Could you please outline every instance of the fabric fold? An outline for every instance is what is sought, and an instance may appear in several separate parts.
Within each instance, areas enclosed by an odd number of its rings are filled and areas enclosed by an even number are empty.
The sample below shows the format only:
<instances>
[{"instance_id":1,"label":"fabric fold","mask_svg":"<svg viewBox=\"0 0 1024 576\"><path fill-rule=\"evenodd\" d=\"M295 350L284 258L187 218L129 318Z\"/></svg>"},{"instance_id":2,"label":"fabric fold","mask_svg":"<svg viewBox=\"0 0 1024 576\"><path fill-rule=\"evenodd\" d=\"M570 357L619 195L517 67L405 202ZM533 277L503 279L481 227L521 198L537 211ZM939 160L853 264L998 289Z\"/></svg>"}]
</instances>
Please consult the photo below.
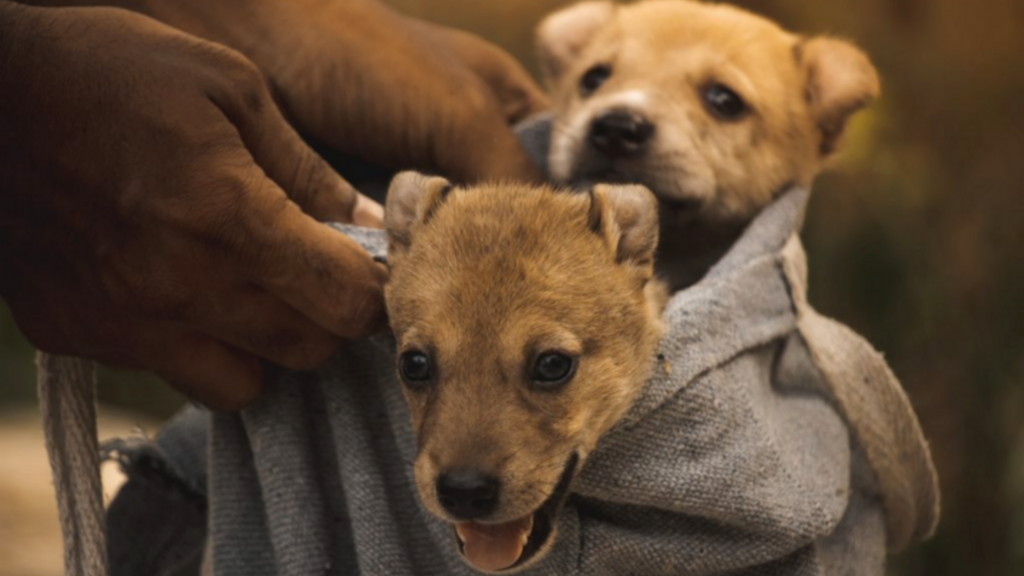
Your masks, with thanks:
<instances>
[{"instance_id":1,"label":"fabric fold","mask_svg":"<svg viewBox=\"0 0 1024 576\"><path fill-rule=\"evenodd\" d=\"M798 236L809 194L805 189L785 191L749 225L735 245L698 284L673 296L664 315L668 328L655 362L655 373L626 417L602 439L582 470L558 523L558 534L548 555L522 574L651 575L882 575L886 553L930 534L937 518L938 490L928 449L908 400L881 356L849 329L818 314L806 301L807 264ZM275 371L265 397L244 413L212 415L208 467L209 531L215 576L336 575L474 575L456 548L453 529L421 508L411 472L417 444L394 370L394 343L385 336L352 342L325 366L314 372ZM381 231L338 226L375 256L385 257L386 242ZM206 461L177 459L205 469L177 471L184 478L204 478ZM544 141L542 122L535 139Z\"/></svg>"}]
</instances>

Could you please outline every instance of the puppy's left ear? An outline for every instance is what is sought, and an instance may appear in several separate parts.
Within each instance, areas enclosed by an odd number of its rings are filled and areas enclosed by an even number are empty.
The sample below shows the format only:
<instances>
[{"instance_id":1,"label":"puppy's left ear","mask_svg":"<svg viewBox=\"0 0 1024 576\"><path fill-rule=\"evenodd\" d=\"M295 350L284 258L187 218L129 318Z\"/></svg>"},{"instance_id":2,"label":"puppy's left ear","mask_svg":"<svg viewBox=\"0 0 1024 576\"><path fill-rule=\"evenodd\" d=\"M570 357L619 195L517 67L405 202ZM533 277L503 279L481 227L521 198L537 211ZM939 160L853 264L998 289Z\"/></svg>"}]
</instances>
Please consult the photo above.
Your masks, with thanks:
<instances>
[{"instance_id":1,"label":"puppy's left ear","mask_svg":"<svg viewBox=\"0 0 1024 576\"><path fill-rule=\"evenodd\" d=\"M435 211L443 202L452 186L445 178L428 176L415 172L407 171L400 173L394 177L389 187L385 204L384 223L388 241L388 261L392 264L406 252L411 245L415 228L419 225L428 221Z\"/></svg>"},{"instance_id":2,"label":"puppy's left ear","mask_svg":"<svg viewBox=\"0 0 1024 576\"><path fill-rule=\"evenodd\" d=\"M874 67L863 52L849 42L823 37L816 37L802 42L796 49L796 55L805 71L807 96L811 110L822 136L820 148L823 157L834 153L847 121L854 113L876 100L880 94L880 80Z\"/></svg>"},{"instance_id":3,"label":"puppy's left ear","mask_svg":"<svg viewBox=\"0 0 1024 576\"><path fill-rule=\"evenodd\" d=\"M659 231L659 223L657 202L654 195L646 187L638 185L601 185L596 186L590 191L591 201L589 217L589 225L594 232L604 236L615 255L617 262L636 268L645 282L653 276L654 257L657 246Z\"/></svg>"},{"instance_id":4,"label":"puppy's left ear","mask_svg":"<svg viewBox=\"0 0 1024 576\"><path fill-rule=\"evenodd\" d=\"M537 28L536 39L540 65L545 80L550 86L554 85L587 45L598 30L611 20L617 7L608 0L581 2L565 8L546 17Z\"/></svg>"}]
</instances>

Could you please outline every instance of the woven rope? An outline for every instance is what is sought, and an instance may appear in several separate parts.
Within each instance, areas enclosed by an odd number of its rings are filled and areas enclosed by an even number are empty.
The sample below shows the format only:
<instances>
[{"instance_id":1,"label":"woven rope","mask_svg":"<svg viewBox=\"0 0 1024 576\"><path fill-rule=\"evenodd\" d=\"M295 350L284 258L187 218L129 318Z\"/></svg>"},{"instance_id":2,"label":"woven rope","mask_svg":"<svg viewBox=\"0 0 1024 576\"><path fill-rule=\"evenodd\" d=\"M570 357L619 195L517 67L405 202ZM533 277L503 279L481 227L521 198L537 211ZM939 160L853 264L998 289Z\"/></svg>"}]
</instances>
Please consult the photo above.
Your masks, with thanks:
<instances>
[{"instance_id":1,"label":"woven rope","mask_svg":"<svg viewBox=\"0 0 1024 576\"><path fill-rule=\"evenodd\" d=\"M107 576L106 536L96 421L95 388L95 367L92 362L70 357L52 355L40 352L37 356L38 378L38 391L46 442L57 500L64 547L65 576Z\"/></svg>"}]
</instances>

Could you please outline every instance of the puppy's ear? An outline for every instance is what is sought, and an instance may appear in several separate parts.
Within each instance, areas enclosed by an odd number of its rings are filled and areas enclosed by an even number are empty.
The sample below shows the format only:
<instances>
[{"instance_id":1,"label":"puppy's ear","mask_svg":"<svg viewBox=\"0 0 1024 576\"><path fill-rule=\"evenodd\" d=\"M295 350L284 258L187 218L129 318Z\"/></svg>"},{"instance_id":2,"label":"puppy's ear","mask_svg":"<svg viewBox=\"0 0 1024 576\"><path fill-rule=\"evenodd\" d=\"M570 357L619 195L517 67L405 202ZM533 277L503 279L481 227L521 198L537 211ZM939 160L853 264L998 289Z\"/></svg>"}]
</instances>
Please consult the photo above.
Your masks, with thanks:
<instances>
[{"instance_id":1,"label":"puppy's ear","mask_svg":"<svg viewBox=\"0 0 1024 576\"><path fill-rule=\"evenodd\" d=\"M598 30L613 17L616 7L611 1L590 1L576 4L554 13L545 18L537 28L536 38L540 64L545 81L550 85L556 83Z\"/></svg>"},{"instance_id":2,"label":"puppy's ear","mask_svg":"<svg viewBox=\"0 0 1024 576\"><path fill-rule=\"evenodd\" d=\"M395 176L390 184L386 200L384 222L388 241L389 261L393 262L408 249L412 241L412 233L416 225L428 221L435 211L443 202L452 186L448 181L440 177L432 177L407 170Z\"/></svg>"},{"instance_id":3,"label":"puppy's ear","mask_svg":"<svg viewBox=\"0 0 1024 576\"><path fill-rule=\"evenodd\" d=\"M654 255L657 245L659 228L658 209L655 197L646 187L638 185L601 185L596 186L590 191L591 203L588 224L594 232L604 236L613 250L617 261L637 268L644 280L649 280L653 274Z\"/></svg>"},{"instance_id":4,"label":"puppy's ear","mask_svg":"<svg viewBox=\"0 0 1024 576\"><path fill-rule=\"evenodd\" d=\"M807 82L807 97L811 110L822 136L820 150L824 157L835 151L840 137L850 116L878 98L880 94L880 82L876 70L864 53L848 42L824 37L817 37L801 42L794 51L805 71Z\"/></svg>"}]
</instances>

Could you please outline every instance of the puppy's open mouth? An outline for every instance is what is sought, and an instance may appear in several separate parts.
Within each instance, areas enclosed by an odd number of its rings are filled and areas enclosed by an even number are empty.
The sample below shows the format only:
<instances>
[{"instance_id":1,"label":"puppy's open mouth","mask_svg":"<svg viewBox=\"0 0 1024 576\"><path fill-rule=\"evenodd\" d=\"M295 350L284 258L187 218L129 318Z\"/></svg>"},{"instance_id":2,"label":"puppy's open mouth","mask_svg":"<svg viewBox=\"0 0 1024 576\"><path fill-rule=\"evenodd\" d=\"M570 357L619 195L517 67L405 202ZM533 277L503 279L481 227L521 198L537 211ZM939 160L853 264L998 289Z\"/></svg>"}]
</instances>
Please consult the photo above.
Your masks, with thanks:
<instances>
[{"instance_id":1,"label":"puppy's open mouth","mask_svg":"<svg viewBox=\"0 0 1024 576\"><path fill-rule=\"evenodd\" d=\"M546 545L553 535L558 514L568 495L570 486L579 459L577 454L573 453L551 495L531 514L509 522L498 524L486 524L474 522L464 522L454 525L460 551L471 565L482 571L494 572L511 569L525 565Z\"/></svg>"}]
</instances>

